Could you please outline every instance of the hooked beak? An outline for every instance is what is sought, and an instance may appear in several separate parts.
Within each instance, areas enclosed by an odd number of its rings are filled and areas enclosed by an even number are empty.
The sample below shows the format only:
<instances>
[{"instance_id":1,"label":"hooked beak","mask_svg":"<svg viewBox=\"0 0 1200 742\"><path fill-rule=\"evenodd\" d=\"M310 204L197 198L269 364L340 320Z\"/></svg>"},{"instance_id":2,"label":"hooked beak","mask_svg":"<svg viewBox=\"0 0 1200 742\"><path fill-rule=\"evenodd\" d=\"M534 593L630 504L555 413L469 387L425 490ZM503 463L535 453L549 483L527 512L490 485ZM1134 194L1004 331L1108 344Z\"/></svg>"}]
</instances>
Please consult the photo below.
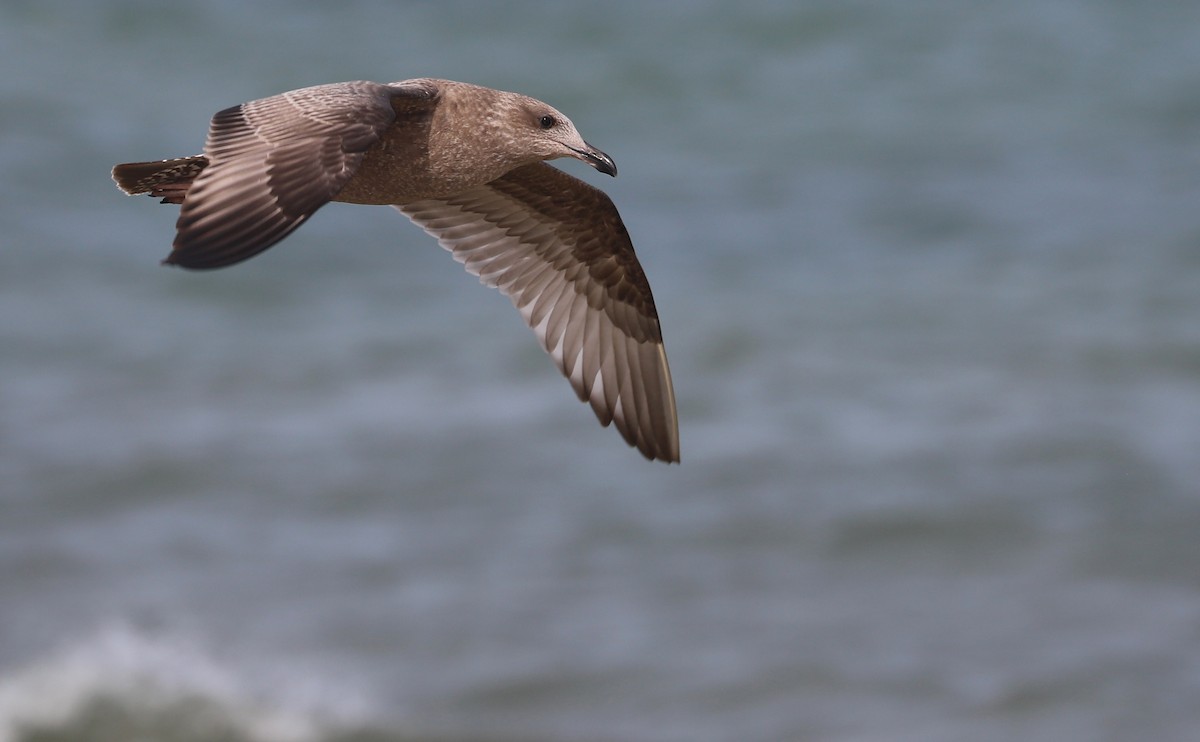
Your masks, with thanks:
<instances>
[{"instance_id":1,"label":"hooked beak","mask_svg":"<svg viewBox=\"0 0 1200 742\"><path fill-rule=\"evenodd\" d=\"M600 172L615 177L617 174L617 168L613 159L603 152L585 143L584 149L569 148L577 154L579 159L585 162Z\"/></svg>"}]
</instances>

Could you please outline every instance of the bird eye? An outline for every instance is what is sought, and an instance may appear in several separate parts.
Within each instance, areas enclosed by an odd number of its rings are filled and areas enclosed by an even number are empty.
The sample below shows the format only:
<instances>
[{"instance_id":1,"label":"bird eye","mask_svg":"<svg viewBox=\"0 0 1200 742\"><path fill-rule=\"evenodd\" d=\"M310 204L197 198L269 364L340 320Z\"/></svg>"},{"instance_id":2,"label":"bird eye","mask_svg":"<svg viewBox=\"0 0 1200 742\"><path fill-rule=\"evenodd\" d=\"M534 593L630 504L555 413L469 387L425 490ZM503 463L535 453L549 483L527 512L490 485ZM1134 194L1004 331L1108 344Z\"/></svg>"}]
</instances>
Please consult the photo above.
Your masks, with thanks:
<instances>
[{"instance_id":1,"label":"bird eye","mask_svg":"<svg viewBox=\"0 0 1200 742\"><path fill-rule=\"evenodd\" d=\"M542 115L539 120L539 124L542 129L547 130L554 127L557 122L554 116L548 115Z\"/></svg>"}]
</instances>

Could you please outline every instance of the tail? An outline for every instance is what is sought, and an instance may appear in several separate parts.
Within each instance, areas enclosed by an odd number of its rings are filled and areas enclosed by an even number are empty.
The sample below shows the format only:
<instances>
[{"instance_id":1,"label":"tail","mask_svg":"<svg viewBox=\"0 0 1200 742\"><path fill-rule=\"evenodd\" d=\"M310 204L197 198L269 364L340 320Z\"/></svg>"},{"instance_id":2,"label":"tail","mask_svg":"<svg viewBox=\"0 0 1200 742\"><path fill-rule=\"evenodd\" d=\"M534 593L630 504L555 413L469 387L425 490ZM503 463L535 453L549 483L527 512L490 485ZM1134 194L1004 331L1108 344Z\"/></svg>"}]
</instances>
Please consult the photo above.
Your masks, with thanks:
<instances>
[{"instance_id":1,"label":"tail","mask_svg":"<svg viewBox=\"0 0 1200 742\"><path fill-rule=\"evenodd\" d=\"M158 161L119 164L112 169L112 176L119 188L129 195L146 194L156 198L161 198L163 203L181 204L186 196L187 191L197 176L208 164L208 158L202 155Z\"/></svg>"}]
</instances>

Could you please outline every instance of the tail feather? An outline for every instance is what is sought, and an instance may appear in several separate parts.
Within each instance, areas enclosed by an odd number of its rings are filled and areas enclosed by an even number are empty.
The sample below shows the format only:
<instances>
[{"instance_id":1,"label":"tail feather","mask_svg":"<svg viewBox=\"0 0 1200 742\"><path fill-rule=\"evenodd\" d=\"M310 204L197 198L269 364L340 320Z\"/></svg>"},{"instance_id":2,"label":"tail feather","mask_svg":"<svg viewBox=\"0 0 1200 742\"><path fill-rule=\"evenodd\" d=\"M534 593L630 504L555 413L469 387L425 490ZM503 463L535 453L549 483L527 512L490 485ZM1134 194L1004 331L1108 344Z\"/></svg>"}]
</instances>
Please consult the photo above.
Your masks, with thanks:
<instances>
[{"instance_id":1,"label":"tail feather","mask_svg":"<svg viewBox=\"0 0 1200 742\"><path fill-rule=\"evenodd\" d=\"M202 155L158 161L119 164L112 169L112 176L119 188L129 195L146 194L156 198L161 198L163 203L181 204L186 196L187 191L196 177L208 164L208 158Z\"/></svg>"}]
</instances>

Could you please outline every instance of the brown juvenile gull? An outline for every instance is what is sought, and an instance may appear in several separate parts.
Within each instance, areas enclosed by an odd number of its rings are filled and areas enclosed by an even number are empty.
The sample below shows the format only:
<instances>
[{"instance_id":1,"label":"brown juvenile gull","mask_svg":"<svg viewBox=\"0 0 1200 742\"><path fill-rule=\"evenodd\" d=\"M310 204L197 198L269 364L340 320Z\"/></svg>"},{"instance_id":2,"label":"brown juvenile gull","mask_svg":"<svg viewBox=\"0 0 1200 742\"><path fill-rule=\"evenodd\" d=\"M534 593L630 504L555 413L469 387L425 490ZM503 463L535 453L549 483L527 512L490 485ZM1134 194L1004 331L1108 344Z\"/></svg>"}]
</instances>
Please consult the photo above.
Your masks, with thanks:
<instances>
[{"instance_id":1,"label":"brown juvenile gull","mask_svg":"<svg viewBox=\"0 0 1200 742\"><path fill-rule=\"evenodd\" d=\"M329 201L394 206L430 234L474 275L507 295L583 401L588 402L604 427L613 422L626 441L651 460L680 461L677 415L671 379L651 290L616 207L603 192L547 164L545 160L572 156L613 177L617 170L612 158L586 143L568 118L543 102L521 95L448 80L415 79L388 84L360 81L311 86L228 108L213 116L202 155L160 161L119 164L113 170L113 179L126 194L146 194L181 206L172 251L163 262L191 269L215 269L246 260L283 239Z\"/></svg>"}]
</instances>

